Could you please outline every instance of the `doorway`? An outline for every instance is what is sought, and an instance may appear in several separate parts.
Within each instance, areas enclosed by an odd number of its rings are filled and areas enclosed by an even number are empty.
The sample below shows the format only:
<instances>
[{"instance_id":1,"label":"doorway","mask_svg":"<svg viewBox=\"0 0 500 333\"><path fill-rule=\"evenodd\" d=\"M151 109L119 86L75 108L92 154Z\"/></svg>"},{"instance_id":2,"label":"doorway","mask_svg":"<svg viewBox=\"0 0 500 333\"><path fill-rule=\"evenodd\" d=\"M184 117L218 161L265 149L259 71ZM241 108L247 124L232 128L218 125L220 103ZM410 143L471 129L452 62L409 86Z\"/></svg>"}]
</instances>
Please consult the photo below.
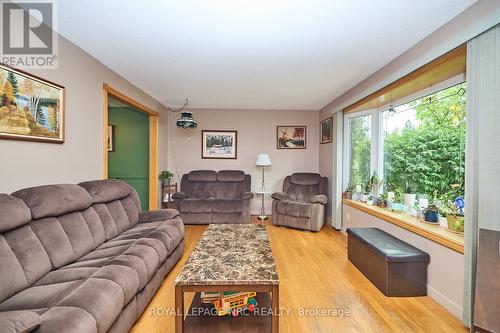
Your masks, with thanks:
<instances>
[{"instance_id":1,"label":"doorway","mask_svg":"<svg viewBox=\"0 0 500 333\"><path fill-rule=\"evenodd\" d=\"M158 114L105 84L104 89L104 136L105 140L103 178L122 179L136 189L140 199L143 210L158 209L158 179L157 153Z\"/></svg>"}]
</instances>

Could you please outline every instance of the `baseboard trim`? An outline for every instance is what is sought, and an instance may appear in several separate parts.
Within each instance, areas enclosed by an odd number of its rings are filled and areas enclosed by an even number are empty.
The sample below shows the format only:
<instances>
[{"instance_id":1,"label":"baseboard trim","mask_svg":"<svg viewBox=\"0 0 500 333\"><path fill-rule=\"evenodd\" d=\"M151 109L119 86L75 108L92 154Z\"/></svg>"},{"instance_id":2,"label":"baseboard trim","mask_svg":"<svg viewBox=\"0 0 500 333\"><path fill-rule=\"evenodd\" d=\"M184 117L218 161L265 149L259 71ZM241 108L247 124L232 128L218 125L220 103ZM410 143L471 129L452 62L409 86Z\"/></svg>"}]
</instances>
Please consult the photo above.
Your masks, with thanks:
<instances>
[{"instance_id":1,"label":"baseboard trim","mask_svg":"<svg viewBox=\"0 0 500 333\"><path fill-rule=\"evenodd\" d=\"M427 285L427 292L428 296L435 300L437 302L445 308L452 314L460 320L462 321L463 310L464 309L435 289L429 285Z\"/></svg>"}]
</instances>

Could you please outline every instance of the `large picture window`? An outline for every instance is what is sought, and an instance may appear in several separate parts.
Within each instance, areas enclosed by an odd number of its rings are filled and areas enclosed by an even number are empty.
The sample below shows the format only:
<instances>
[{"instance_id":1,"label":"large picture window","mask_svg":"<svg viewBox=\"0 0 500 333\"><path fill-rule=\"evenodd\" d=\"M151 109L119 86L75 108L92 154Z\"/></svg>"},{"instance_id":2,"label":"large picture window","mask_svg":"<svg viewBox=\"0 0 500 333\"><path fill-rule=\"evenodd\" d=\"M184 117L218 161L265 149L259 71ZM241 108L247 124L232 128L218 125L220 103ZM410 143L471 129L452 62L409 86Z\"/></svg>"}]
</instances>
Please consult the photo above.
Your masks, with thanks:
<instances>
[{"instance_id":1,"label":"large picture window","mask_svg":"<svg viewBox=\"0 0 500 333\"><path fill-rule=\"evenodd\" d=\"M465 82L383 112L383 170L386 186L397 192L405 192L405 188L409 186L417 193L426 195L433 200L444 201L449 201L459 196L463 197L464 193L465 135Z\"/></svg>"},{"instance_id":2,"label":"large picture window","mask_svg":"<svg viewBox=\"0 0 500 333\"><path fill-rule=\"evenodd\" d=\"M457 197L464 197L465 133L466 118L465 111L466 92L465 84L455 77L454 84L448 83L440 87L424 91L410 99L381 109L366 111L361 114L345 114L345 141L347 145L345 161L344 185L360 185L364 188L375 171L383 180L383 189L392 191L401 196L410 188L416 193L427 197L431 201L442 202L444 207Z\"/></svg>"}]
</instances>

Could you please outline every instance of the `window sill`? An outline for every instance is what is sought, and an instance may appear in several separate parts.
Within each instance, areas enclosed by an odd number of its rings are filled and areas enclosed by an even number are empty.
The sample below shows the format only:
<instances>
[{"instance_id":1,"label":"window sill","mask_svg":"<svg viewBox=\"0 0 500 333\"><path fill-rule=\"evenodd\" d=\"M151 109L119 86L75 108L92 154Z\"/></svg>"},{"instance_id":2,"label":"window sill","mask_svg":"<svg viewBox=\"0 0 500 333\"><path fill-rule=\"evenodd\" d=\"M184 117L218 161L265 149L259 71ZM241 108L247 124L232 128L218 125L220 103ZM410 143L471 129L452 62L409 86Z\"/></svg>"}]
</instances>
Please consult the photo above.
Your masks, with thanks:
<instances>
[{"instance_id":1,"label":"window sill","mask_svg":"<svg viewBox=\"0 0 500 333\"><path fill-rule=\"evenodd\" d=\"M347 205L360 210L366 213L398 226L451 249L464 254L464 235L454 233L437 225L432 225L421 222L416 218L402 213L396 213L383 208L347 199L343 199L343 204Z\"/></svg>"}]
</instances>

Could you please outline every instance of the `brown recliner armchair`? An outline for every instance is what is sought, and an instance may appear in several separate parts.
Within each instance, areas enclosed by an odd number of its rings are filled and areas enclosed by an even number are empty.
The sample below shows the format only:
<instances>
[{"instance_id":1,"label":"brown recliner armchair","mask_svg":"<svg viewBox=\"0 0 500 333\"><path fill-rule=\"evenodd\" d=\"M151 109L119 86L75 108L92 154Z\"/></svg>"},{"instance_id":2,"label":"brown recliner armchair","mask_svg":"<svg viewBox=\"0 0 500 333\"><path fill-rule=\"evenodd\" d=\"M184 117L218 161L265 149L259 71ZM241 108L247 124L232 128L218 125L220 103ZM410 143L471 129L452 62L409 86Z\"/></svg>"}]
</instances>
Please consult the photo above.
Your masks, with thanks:
<instances>
[{"instance_id":1,"label":"brown recliner armchair","mask_svg":"<svg viewBox=\"0 0 500 333\"><path fill-rule=\"evenodd\" d=\"M328 179L316 173L296 173L286 177L283 184L283 192L277 192L272 195L273 200L272 213L272 222L274 225L283 226L313 231L319 231L324 224L325 216L325 206L328 201L327 192L328 194Z\"/></svg>"}]
</instances>

